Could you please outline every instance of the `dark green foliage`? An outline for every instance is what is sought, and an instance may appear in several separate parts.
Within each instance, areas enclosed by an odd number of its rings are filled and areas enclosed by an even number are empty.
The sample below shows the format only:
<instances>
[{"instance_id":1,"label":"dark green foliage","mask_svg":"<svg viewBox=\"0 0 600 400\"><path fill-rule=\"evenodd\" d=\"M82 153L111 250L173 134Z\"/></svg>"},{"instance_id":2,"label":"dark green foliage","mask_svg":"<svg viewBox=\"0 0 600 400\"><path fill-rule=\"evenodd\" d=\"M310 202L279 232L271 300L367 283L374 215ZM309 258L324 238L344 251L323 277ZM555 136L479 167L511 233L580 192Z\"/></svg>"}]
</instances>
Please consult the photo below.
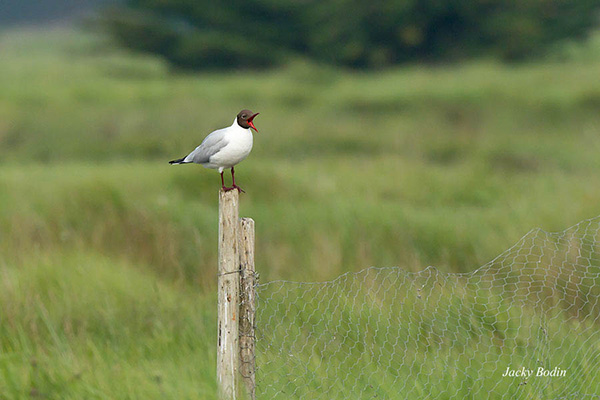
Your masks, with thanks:
<instances>
[{"instance_id":1,"label":"dark green foliage","mask_svg":"<svg viewBox=\"0 0 600 400\"><path fill-rule=\"evenodd\" d=\"M279 64L287 55L300 54L321 62L357 68L378 68L408 61L433 61L454 60L483 55L492 55L505 60L519 60L538 55L550 45L562 40L583 37L597 22L600 0L371 0L232 0L215 2L207 0L128 0L128 8L105 14L105 22L115 37L127 47L161 55L177 66L195 69L231 67L256 67Z\"/></svg>"},{"instance_id":2,"label":"dark green foliage","mask_svg":"<svg viewBox=\"0 0 600 400\"><path fill-rule=\"evenodd\" d=\"M104 15L104 22L116 38L127 47L132 49L161 55L176 66L192 69L206 69L243 66L248 67L261 67L279 63L282 58L283 50L287 45L287 41L280 38L278 33L282 27L269 25L269 21L255 22L260 19L260 12L256 11L245 13L242 3L230 8L208 2L164 1L130 1L131 7L127 9L113 9Z\"/></svg>"}]
</instances>

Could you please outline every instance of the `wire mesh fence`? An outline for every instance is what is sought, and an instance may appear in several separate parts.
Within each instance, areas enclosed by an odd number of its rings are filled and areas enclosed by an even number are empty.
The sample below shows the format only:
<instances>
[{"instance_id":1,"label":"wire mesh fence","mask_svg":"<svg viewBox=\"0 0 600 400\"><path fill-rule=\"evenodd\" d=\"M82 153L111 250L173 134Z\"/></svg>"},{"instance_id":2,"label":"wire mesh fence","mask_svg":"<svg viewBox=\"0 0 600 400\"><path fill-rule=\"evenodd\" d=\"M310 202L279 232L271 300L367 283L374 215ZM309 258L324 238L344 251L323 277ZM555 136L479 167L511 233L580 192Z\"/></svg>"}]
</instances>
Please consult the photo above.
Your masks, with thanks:
<instances>
[{"instance_id":1,"label":"wire mesh fence","mask_svg":"<svg viewBox=\"0 0 600 400\"><path fill-rule=\"evenodd\" d=\"M329 282L311 283L276 281L257 285L256 342L256 395L258 399L534 399L567 399L600 398L600 217L584 221L560 233L549 233L539 229L531 231L512 247L474 272L461 274L443 273L431 267L416 273L397 268L371 268L355 273L347 273Z\"/></svg>"}]
</instances>

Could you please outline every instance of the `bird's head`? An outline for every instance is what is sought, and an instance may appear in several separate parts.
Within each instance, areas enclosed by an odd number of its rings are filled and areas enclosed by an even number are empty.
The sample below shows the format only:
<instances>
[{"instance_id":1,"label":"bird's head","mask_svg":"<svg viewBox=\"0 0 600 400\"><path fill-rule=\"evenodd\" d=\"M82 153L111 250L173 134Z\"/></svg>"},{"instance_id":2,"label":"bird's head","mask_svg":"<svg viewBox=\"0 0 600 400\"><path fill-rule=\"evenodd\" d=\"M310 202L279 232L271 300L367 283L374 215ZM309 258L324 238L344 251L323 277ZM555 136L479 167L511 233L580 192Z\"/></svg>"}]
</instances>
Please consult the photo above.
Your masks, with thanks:
<instances>
[{"instance_id":1,"label":"bird's head","mask_svg":"<svg viewBox=\"0 0 600 400\"><path fill-rule=\"evenodd\" d=\"M253 123L253 119L260 113L254 113L249 110L245 109L241 111L240 111L237 116L237 122L239 126L246 129L251 128L258 132L256 128Z\"/></svg>"}]
</instances>

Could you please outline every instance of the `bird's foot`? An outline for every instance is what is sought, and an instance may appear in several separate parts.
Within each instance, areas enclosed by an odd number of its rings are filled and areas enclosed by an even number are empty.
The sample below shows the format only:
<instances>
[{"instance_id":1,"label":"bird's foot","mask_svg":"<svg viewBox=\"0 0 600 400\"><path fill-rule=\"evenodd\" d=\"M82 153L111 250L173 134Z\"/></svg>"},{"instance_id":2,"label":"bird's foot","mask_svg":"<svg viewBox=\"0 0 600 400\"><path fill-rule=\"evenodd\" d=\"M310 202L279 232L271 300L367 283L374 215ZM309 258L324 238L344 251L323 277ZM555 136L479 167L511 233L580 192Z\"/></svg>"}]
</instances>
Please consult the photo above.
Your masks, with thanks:
<instances>
[{"instance_id":1,"label":"bird's foot","mask_svg":"<svg viewBox=\"0 0 600 400\"><path fill-rule=\"evenodd\" d=\"M239 193L245 193L245 191L238 186L236 185L231 186L233 187L228 187L222 186L222 190L225 192L231 191L232 190L237 189Z\"/></svg>"},{"instance_id":2,"label":"bird's foot","mask_svg":"<svg viewBox=\"0 0 600 400\"><path fill-rule=\"evenodd\" d=\"M245 191L238 186L234 184L232 185L232 189L237 189L239 193L245 193Z\"/></svg>"}]
</instances>

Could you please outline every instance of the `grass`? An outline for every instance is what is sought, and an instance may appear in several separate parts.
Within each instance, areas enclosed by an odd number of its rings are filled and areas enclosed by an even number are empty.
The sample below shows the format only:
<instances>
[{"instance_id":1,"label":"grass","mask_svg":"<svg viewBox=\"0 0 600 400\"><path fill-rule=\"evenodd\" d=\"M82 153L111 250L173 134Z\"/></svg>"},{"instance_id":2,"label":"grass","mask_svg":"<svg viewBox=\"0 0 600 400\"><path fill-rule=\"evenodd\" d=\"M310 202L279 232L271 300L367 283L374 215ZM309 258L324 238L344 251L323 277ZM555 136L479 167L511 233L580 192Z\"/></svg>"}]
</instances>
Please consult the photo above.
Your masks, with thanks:
<instances>
[{"instance_id":1,"label":"grass","mask_svg":"<svg viewBox=\"0 0 600 400\"><path fill-rule=\"evenodd\" d=\"M2 324L0 328L0 393L6 399L35 398L66 399L97 398L214 398L215 386L208 364L215 364L211 342L198 343L198 337L210 337L216 329L210 322L214 319L212 296L203 296L181 285L166 284L142 269L95 254L72 252L51 255L34 252L17 268L3 267L0 300L3 307Z\"/></svg>"},{"instance_id":2,"label":"grass","mask_svg":"<svg viewBox=\"0 0 600 400\"><path fill-rule=\"evenodd\" d=\"M242 214L257 221L257 266L263 283L273 279L320 281L371 266L398 266L413 272L433 264L442 272L470 272L495 257L535 226L558 231L582 219L597 216L600 196L600 114L599 59L512 66L481 63L441 67L409 67L373 74L339 71L298 61L277 71L198 74L170 74L166 65L154 58L124 54L103 37L70 30L32 31L0 31L0 238L0 398L214 398L216 219L218 174L196 166L170 167L166 161L186 154L211 130L228 124L242 107L259 112L253 153L235 172L246 193L242 198Z\"/></svg>"}]
</instances>

